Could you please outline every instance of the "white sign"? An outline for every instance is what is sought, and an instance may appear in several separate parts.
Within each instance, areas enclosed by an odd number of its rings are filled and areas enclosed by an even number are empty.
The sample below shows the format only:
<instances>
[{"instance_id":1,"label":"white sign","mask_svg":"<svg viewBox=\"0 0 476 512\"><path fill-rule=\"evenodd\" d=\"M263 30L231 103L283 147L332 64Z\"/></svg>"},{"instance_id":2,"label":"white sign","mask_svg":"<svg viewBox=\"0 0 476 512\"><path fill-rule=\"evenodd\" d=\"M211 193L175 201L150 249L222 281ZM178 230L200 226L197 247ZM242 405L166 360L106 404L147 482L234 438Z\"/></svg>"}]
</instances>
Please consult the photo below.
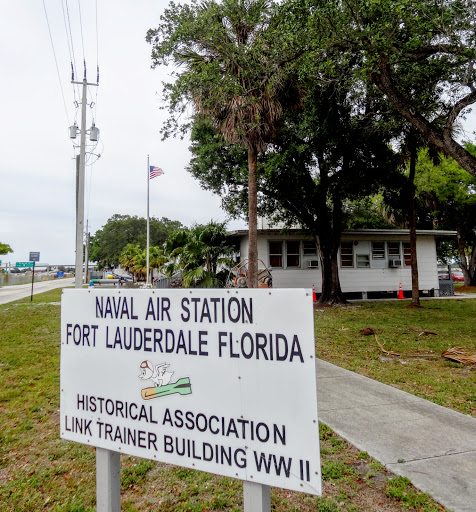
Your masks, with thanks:
<instances>
[{"instance_id":1,"label":"white sign","mask_svg":"<svg viewBox=\"0 0 476 512\"><path fill-rule=\"evenodd\" d=\"M312 293L303 289L167 290L65 289L62 298L61 329L61 438L110 450L205 471L252 482L321 495L321 487Z\"/></svg>"}]
</instances>

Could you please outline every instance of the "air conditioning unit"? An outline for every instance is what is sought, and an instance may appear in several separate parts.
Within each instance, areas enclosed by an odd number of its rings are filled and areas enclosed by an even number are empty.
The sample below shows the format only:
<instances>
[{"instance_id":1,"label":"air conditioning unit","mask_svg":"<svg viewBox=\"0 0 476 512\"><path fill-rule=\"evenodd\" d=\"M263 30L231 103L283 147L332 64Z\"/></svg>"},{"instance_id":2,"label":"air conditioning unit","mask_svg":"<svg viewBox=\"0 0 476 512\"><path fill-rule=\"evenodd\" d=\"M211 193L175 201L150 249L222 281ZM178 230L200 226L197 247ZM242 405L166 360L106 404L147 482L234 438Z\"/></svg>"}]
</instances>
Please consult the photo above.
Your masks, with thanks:
<instances>
[{"instance_id":1,"label":"air conditioning unit","mask_svg":"<svg viewBox=\"0 0 476 512\"><path fill-rule=\"evenodd\" d=\"M309 260L307 263L307 268L318 268L319 264L319 261L317 260Z\"/></svg>"},{"instance_id":2,"label":"air conditioning unit","mask_svg":"<svg viewBox=\"0 0 476 512\"><path fill-rule=\"evenodd\" d=\"M402 261L397 259L393 259L395 260L389 260L389 267L392 268L397 268L402 266Z\"/></svg>"}]
</instances>

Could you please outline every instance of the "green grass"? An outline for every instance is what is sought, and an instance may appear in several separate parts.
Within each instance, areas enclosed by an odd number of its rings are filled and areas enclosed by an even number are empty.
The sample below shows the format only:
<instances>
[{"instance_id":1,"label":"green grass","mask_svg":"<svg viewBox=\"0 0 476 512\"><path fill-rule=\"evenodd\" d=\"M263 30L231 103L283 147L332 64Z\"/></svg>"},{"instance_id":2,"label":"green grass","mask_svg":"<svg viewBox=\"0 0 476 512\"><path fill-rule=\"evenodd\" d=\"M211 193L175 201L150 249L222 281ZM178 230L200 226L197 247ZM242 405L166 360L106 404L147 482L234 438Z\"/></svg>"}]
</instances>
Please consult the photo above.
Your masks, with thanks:
<instances>
[{"instance_id":1,"label":"green grass","mask_svg":"<svg viewBox=\"0 0 476 512\"><path fill-rule=\"evenodd\" d=\"M59 439L59 407L60 289L29 298L0 306L0 512L35 511L62 512L91 512L95 510L95 449L91 447ZM410 486L396 480L392 485L392 475L381 465L340 438L328 426L320 425L323 483L323 496L319 497L275 488L271 490L273 510L283 512L368 512L370 502L377 511L381 502L387 512L400 512L406 510L437 510L433 501ZM153 510L171 512L242 511L242 481L128 456L121 456L121 509L127 512L143 512ZM376 323L382 314L377 308L361 309L352 306L318 313L318 346L333 343L336 357L349 362L349 346L366 343L368 349L360 348L367 355L364 360L378 360L378 351L370 347L370 337L362 341L340 328L347 325L354 334L357 320L366 324ZM389 318L395 313L405 318L407 313L398 302L395 311L385 305L388 325L380 327L390 330L389 325L397 325L402 321ZM445 371L453 372L461 369L442 365ZM391 373L402 365L386 365ZM475 389L467 397L476 397ZM433 313L445 313L441 308ZM411 325L418 325L413 318Z\"/></svg>"},{"instance_id":2,"label":"green grass","mask_svg":"<svg viewBox=\"0 0 476 512\"><path fill-rule=\"evenodd\" d=\"M476 354L476 300L470 299L422 300L423 309L406 309L409 301L376 302L352 304L346 307L329 308L315 312L316 355L327 361L466 414L476 416L476 372L470 367L441 359L441 353L451 347L462 347L472 354ZM399 353L401 357L392 357L382 351L373 335L364 335L359 332L369 326L376 332L378 339L387 351ZM430 331L437 334L423 334Z\"/></svg>"},{"instance_id":3,"label":"green grass","mask_svg":"<svg viewBox=\"0 0 476 512\"><path fill-rule=\"evenodd\" d=\"M405 477L395 477L388 482L387 491L387 495L392 498L396 499L411 509L420 510L423 512L437 512L441 509L436 504L432 503L427 500L428 496L424 494L416 492L409 479Z\"/></svg>"}]
</instances>

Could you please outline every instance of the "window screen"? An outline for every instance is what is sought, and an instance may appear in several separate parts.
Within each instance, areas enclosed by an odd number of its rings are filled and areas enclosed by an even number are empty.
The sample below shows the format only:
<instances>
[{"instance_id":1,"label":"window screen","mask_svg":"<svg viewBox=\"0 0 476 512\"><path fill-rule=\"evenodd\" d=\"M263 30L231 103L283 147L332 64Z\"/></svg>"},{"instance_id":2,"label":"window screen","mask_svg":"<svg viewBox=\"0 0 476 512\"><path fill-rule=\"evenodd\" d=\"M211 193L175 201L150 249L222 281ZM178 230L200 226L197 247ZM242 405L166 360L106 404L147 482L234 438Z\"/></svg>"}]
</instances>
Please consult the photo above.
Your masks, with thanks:
<instances>
[{"instance_id":1,"label":"window screen","mask_svg":"<svg viewBox=\"0 0 476 512\"><path fill-rule=\"evenodd\" d=\"M372 259L376 260L379 259L385 259L385 242L383 241L376 241L372 242Z\"/></svg>"},{"instance_id":2,"label":"window screen","mask_svg":"<svg viewBox=\"0 0 476 512\"><path fill-rule=\"evenodd\" d=\"M408 242L404 242L403 245L403 250L404 262L405 266L411 266L411 260L412 262L411 253L410 243Z\"/></svg>"},{"instance_id":3,"label":"window screen","mask_svg":"<svg viewBox=\"0 0 476 512\"><path fill-rule=\"evenodd\" d=\"M342 242L341 245L340 251L341 263L341 267L353 267L353 242Z\"/></svg>"},{"instance_id":4,"label":"window screen","mask_svg":"<svg viewBox=\"0 0 476 512\"><path fill-rule=\"evenodd\" d=\"M269 242L269 258L270 266L273 267L278 268L283 266L283 249L281 240L276 242Z\"/></svg>"},{"instance_id":5,"label":"window screen","mask_svg":"<svg viewBox=\"0 0 476 512\"><path fill-rule=\"evenodd\" d=\"M300 267L300 241L287 241L287 256L286 261L287 267Z\"/></svg>"}]
</instances>

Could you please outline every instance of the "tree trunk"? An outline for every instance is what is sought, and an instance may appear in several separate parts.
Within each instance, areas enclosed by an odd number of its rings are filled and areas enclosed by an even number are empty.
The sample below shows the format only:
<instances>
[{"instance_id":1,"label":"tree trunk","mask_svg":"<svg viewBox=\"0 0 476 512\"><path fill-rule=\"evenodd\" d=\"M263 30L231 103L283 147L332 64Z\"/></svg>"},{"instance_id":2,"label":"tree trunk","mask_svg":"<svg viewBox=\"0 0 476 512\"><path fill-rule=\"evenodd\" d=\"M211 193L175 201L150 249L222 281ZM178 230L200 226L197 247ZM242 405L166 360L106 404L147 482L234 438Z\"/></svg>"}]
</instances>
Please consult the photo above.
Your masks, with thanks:
<instances>
[{"instance_id":1,"label":"tree trunk","mask_svg":"<svg viewBox=\"0 0 476 512\"><path fill-rule=\"evenodd\" d=\"M476 286L476 244L472 249L471 254L469 258L468 271L469 271L470 279L469 285L472 286Z\"/></svg>"},{"instance_id":2,"label":"tree trunk","mask_svg":"<svg viewBox=\"0 0 476 512\"><path fill-rule=\"evenodd\" d=\"M415 206L415 189L414 182L416 169L417 149L415 142L412 139L410 150L410 162L409 185L409 201L410 207L409 216L410 238L411 264L412 288L412 300L410 306L414 308L421 307L419 295L419 287L418 266L416 244L416 229Z\"/></svg>"},{"instance_id":3,"label":"tree trunk","mask_svg":"<svg viewBox=\"0 0 476 512\"><path fill-rule=\"evenodd\" d=\"M457 235L458 249L460 262L460 266L463 273L465 286L476 286L476 246L473 247L471 254L469 258L466 257L466 249L467 247L462 235L460 227L457 230Z\"/></svg>"},{"instance_id":4,"label":"tree trunk","mask_svg":"<svg viewBox=\"0 0 476 512\"><path fill-rule=\"evenodd\" d=\"M320 171L320 188L318 201L321 206L318 212L319 218L315 233L315 238L318 244L321 261L322 289L317 303L332 305L347 303L341 290L337 257L342 227L342 202L338 193L336 192L332 194L332 200L328 201L329 189L329 174L325 157L321 152L318 156Z\"/></svg>"},{"instance_id":5,"label":"tree trunk","mask_svg":"<svg viewBox=\"0 0 476 512\"><path fill-rule=\"evenodd\" d=\"M344 297L340 286L340 282L338 272L337 255L329 257L329 256L326 257L320 250L322 269L322 291L317 302L320 304L336 305L337 304L348 304Z\"/></svg>"},{"instance_id":6,"label":"tree trunk","mask_svg":"<svg viewBox=\"0 0 476 512\"><path fill-rule=\"evenodd\" d=\"M248 288L258 288L258 261L257 238L257 153L255 147L248 147L248 214L249 236L248 261Z\"/></svg>"},{"instance_id":7,"label":"tree trunk","mask_svg":"<svg viewBox=\"0 0 476 512\"><path fill-rule=\"evenodd\" d=\"M341 289L338 269L337 248L333 241L324 239L324 237L319 237L318 245L321 262L322 288L321 293L317 302L320 304L336 305L337 304L346 304L347 302L344 297Z\"/></svg>"}]
</instances>

